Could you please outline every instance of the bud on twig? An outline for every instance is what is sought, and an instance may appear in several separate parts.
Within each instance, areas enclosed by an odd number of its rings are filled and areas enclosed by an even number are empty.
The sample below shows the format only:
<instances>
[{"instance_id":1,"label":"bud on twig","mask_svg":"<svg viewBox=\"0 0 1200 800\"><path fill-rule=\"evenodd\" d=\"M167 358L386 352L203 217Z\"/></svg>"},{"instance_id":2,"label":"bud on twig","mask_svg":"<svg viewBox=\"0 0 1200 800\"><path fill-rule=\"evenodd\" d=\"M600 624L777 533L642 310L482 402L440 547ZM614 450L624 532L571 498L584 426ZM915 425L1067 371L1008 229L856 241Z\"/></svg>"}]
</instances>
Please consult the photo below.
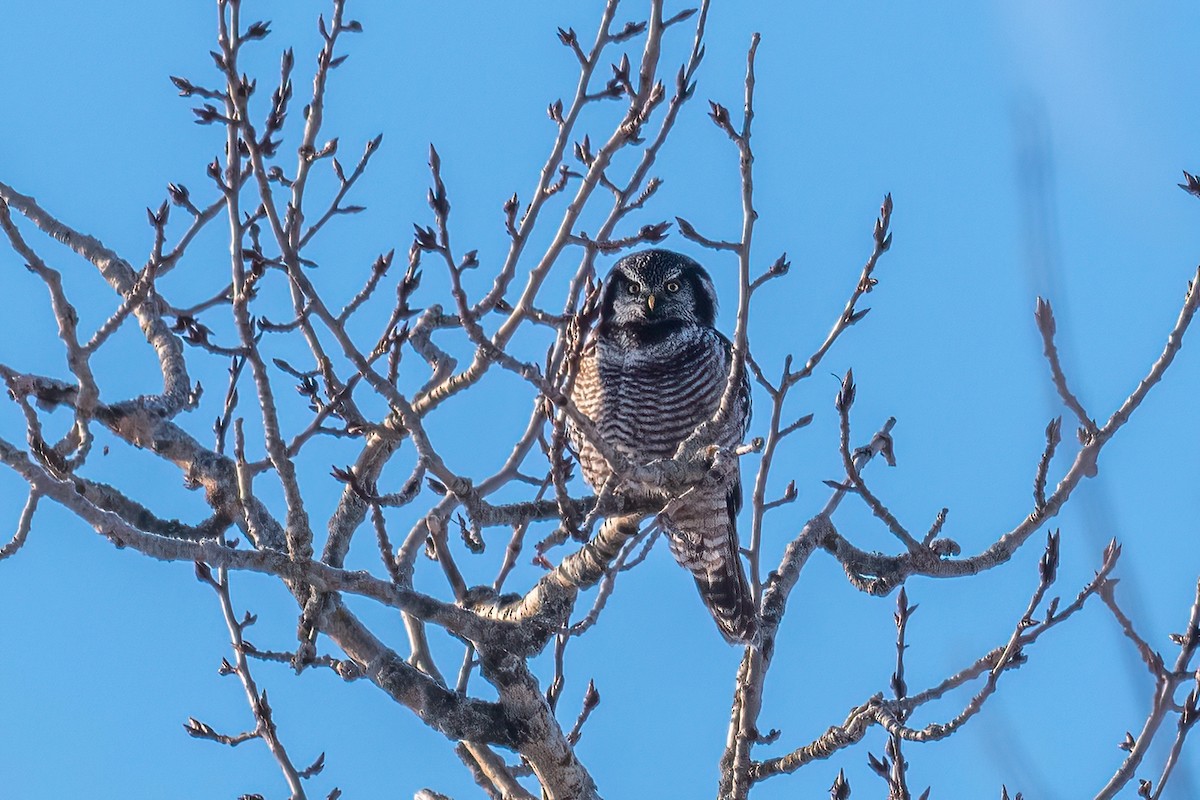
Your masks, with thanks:
<instances>
[{"instance_id":1,"label":"bud on twig","mask_svg":"<svg viewBox=\"0 0 1200 800\"><path fill-rule=\"evenodd\" d=\"M880 214L876 222L874 232L874 237L877 248L880 253L885 252L890 248L892 238L889 232L890 218L893 208L893 201L890 193L887 193L881 205Z\"/></svg>"},{"instance_id":2,"label":"bud on twig","mask_svg":"<svg viewBox=\"0 0 1200 800\"><path fill-rule=\"evenodd\" d=\"M849 783L844 774L844 770L839 769L839 772L833 784L830 788L830 796L831 800L849 800L851 793L851 788Z\"/></svg>"},{"instance_id":3,"label":"bud on twig","mask_svg":"<svg viewBox=\"0 0 1200 800\"><path fill-rule=\"evenodd\" d=\"M1178 184L1179 187L1195 197L1200 197L1200 178L1184 170L1183 173L1185 177L1185 183Z\"/></svg>"},{"instance_id":4,"label":"bud on twig","mask_svg":"<svg viewBox=\"0 0 1200 800\"><path fill-rule=\"evenodd\" d=\"M1046 547L1039 564L1039 570L1041 581L1048 586L1055 581L1059 562L1059 549L1060 535L1058 530L1048 533Z\"/></svg>"},{"instance_id":5,"label":"bud on twig","mask_svg":"<svg viewBox=\"0 0 1200 800\"><path fill-rule=\"evenodd\" d=\"M837 396L835 402L836 409L841 413L847 412L853 404L856 392L856 388L853 379L853 373L851 368L847 372L842 382Z\"/></svg>"},{"instance_id":6,"label":"bud on twig","mask_svg":"<svg viewBox=\"0 0 1200 800\"><path fill-rule=\"evenodd\" d=\"M195 574L197 579L202 582L208 584L214 588L219 588L219 585L214 578L210 567L204 561L195 561Z\"/></svg>"}]
</instances>

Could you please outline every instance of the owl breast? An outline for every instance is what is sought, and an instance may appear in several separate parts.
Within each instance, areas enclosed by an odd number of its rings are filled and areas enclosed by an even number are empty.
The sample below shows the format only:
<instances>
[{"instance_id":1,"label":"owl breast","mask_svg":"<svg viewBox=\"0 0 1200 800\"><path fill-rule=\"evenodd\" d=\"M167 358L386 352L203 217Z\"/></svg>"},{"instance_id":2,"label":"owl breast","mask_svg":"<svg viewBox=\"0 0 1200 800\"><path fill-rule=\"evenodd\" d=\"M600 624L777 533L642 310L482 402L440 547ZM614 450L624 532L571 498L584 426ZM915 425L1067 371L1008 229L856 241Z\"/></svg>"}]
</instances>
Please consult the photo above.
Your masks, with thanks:
<instances>
[{"instance_id":1,"label":"owl breast","mask_svg":"<svg viewBox=\"0 0 1200 800\"><path fill-rule=\"evenodd\" d=\"M618 340L602 337L594 340L583 357L574 395L578 407L594 423L601 438L636 465L674 456L677 446L717 411L729 370L728 342L712 328L691 327L652 345L628 347ZM586 480L599 490L612 474L602 455L577 430L572 435ZM719 434L717 444L733 446L742 436L741 418Z\"/></svg>"}]
</instances>

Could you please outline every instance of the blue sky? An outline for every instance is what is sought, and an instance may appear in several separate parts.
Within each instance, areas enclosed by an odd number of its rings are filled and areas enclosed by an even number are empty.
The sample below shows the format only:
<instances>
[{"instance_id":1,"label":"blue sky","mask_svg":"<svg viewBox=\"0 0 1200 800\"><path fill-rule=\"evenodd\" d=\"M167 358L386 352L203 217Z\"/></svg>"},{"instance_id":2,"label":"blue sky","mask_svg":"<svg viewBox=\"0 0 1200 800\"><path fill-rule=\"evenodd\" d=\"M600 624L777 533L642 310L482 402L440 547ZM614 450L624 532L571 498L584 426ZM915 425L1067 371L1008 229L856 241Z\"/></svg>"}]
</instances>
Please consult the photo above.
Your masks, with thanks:
<instances>
[{"instance_id":1,"label":"blue sky","mask_svg":"<svg viewBox=\"0 0 1200 800\"><path fill-rule=\"evenodd\" d=\"M893 193L895 243L880 265L870 314L793 395L791 413L815 413L815 424L791 438L774 471L777 492L794 477L800 498L768 518L767 564L826 498L822 480L840 477L833 378L853 366L859 387L853 418L860 441L894 414L898 467L870 467L872 485L904 522L923 530L942 506L951 508L947 533L973 554L1025 516L1045 423L1059 413L1032 319L1035 295L1054 301L1067 371L1090 413L1106 419L1160 352L1197 261L1197 201L1175 188L1183 169L1199 169L1196 37L1200 11L1177 4L1009 0L971 4L714 3L699 86L658 166L665 185L636 225L682 216L713 237L734 238L740 226L736 152L706 118L708 98L738 109L750 33L760 31L756 130L756 261L764 266L786 250L794 267L757 306L750 336L757 360L775 374L786 352L804 357L818 345L858 277L882 194ZM46 502L25 550L0 566L0 682L5 686L0 754L6 796L234 797L246 791L286 797L286 788L260 742L229 749L187 738L180 725L191 715L231 733L250 725L241 688L215 671L228 646L216 601L185 564L162 564L112 546ZM315 279L337 292L356 282L378 252L407 248L412 222L427 223L427 144L441 152L459 246L478 249L485 268L469 291L483 291L506 245L500 206L514 190L526 198L553 139L545 105L573 90L575 62L554 36L557 25L593 32L600 3L397 3L351 0L348 13L364 23L332 85L326 125L348 155L380 131L385 141L353 200L370 210L342 221L314 251L328 264ZM169 180L206 194L204 167L222 148L222 131L197 125L167 75L214 83L215 4L131 2L116 6L47 0L5 8L10 39L1 53L0 179L140 264L152 243L143 208L161 203ZM563 708L575 709L590 677L603 695L579 748L606 797L713 795L738 653L718 640L688 581L662 548L622 580L598 627L573 646ZM945 743L907 749L912 787L939 797L998 797L1002 782L1032 798L1094 795L1121 761L1120 739L1141 725L1153 685L1099 603L1039 643L972 725ZM1171 660L1170 633L1184 626L1200 568L1195 521L1195 408L1200 368L1190 339L1167 378L1102 457L1100 477L1082 485L1062 517L1063 563L1057 591L1069 600L1091 576L1109 537L1125 544L1118 592L1143 634ZM255 677L269 691L285 743L298 763L327 752L327 771L311 783L313 797L339 785L348 797L408 796L425 784L460 799L478 795L447 744L369 684L260 664ZM857 594L832 559L816 555L804 571L781 635L762 722L784 732L770 756L806 743L886 684L893 668L893 601ZM1007 565L971 582L911 581L909 685L921 689L1006 640L1036 584L1040 534ZM67 375L42 285L6 250L0 256L8 312L0 322L0 361L22 370ZM482 427L467 405L430 428L451 462L464 467L481 451L502 460L529 393L499 375L489 386L496 427ZM247 65L270 87L282 46L296 46L299 97L318 45L315 18L326 3L245 1L244 17L272 19L273 33ZM203 499L183 489L175 471L115 447L97 473L193 521L204 513ZM759 787L754 798L820 797L843 767L858 797L885 791L865 767L866 751L883 753L878 730L863 747ZM296 620L293 600L269 579L238 575L234 600L261 618L247 636L261 647L287 648ZM113 399L153 389L154 366L132 328L97 368ZM108 288L66 251L30 235L42 255L64 272L88 329L112 310ZM219 225L197 242L197 258L163 283L169 297L199 297L225 279ZM346 445L322 442L305 468L317 519L337 498L323 473L350 458ZM721 325L731 331L736 278L733 260L700 251L674 233L666 243L706 262L726 300ZM847 500L838 527L864 548L895 549L894 540L866 511ZM0 474L1 529L13 528L25 493L12 474ZM1167 797L1195 797L1200 765L1192 747ZM470 581L490 581L501 542L477 562L461 556ZM400 645L398 619L363 603L357 610ZM23 441L20 411L0 405L0 436ZM224 364L196 368L217 403ZM965 695L916 719L920 723L954 717ZM216 412L205 406L187 423L204 438ZM679 27L666 60L678 64L691 41ZM360 544L351 566L375 569L370 547ZM528 587L538 571L522 566L510 587ZM617 112L603 108L588 120L597 131ZM1142 773L1157 778L1161 747ZM641 18L635 3L619 19Z\"/></svg>"}]
</instances>

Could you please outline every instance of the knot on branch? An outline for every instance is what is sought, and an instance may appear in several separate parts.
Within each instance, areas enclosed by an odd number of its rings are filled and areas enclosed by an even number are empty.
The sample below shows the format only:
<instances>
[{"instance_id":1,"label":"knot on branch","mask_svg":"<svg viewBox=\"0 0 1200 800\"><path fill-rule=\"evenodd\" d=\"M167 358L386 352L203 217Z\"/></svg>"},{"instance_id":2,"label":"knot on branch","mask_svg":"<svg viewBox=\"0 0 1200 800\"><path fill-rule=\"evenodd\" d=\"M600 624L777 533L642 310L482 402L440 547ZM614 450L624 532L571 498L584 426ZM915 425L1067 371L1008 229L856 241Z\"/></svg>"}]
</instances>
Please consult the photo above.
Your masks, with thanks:
<instances>
[{"instance_id":1,"label":"knot on branch","mask_svg":"<svg viewBox=\"0 0 1200 800\"><path fill-rule=\"evenodd\" d=\"M958 556L961 552L961 547L957 542L949 538L937 538L929 543L929 549L933 554L939 558L944 558Z\"/></svg>"}]
</instances>

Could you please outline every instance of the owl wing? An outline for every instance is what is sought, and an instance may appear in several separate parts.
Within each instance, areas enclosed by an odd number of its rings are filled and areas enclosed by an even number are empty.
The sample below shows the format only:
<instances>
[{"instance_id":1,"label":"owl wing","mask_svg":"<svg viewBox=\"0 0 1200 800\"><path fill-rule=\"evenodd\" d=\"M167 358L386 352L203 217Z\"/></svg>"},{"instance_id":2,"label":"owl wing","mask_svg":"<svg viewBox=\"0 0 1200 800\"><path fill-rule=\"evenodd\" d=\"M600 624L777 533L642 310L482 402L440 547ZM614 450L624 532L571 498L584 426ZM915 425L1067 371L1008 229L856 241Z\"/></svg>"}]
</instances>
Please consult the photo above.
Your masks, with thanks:
<instances>
[{"instance_id":1,"label":"owl wing","mask_svg":"<svg viewBox=\"0 0 1200 800\"><path fill-rule=\"evenodd\" d=\"M738 399L741 411L740 430L740 438L744 438L749 429L752 415L752 395L749 369L744 369ZM714 331L720 340L724 355L726 376L732 367L733 345L731 341L718 331Z\"/></svg>"},{"instance_id":2,"label":"owl wing","mask_svg":"<svg viewBox=\"0 0 1200 800\"><path fill-rule=\"evenodd\" d=\"M752 391L749 372L747 368L743 373L737 401L738 405L737 409L740 413L740 420L732 426L738 430L737 438L739 442L744 439L749 430L752 416ZM743 495L739 468L730 487L730 514L735 520L743 505ZM726 375L732 366L732 342L718 331L716 333L720 340L725 358L726 368Z\"/></svg>"},{"instance_id":3,"label":"owl wing","mask_svg":"<svg viewBox=\"0 0 1200 800\"><path fill-rule=\"evenodd\" d=\"M580 412L595 423L600 424L604 402L603 386L598 364L596 339L592 336L584 347L571 398ZM568 418L567 422L568 448L580 465L584 477L588 484L598 491L604 486L610 474L607 463L581 430Z\"/></svg>"}]
</instances>

